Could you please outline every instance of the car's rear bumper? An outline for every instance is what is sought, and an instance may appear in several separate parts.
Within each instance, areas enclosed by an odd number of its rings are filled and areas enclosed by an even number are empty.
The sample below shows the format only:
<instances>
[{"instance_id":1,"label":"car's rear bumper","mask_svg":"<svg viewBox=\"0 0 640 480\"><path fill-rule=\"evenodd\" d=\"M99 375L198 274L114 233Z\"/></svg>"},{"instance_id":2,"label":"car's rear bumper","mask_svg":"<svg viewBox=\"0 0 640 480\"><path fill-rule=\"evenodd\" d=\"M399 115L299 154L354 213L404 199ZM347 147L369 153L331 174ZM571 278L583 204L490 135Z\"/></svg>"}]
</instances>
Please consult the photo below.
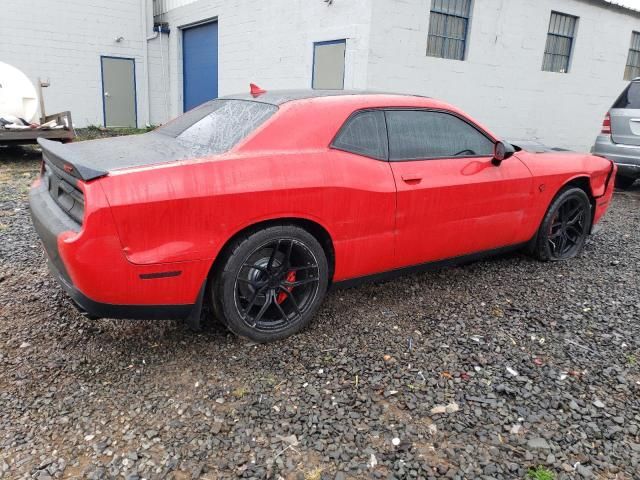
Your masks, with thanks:
<instances>
[{"instance_id":1,"label":"car's rear bumper","mask_svg":"<svg viewBox=\"0 0 640 480\"><path fill-rule=\"evenodd\" d=\"M190 305L120 305L97 302L85 295L68 280L63 273L60 272L52 261L48 262L49 269L52 274L58 281L66 293L73 301L78 310L94 318L131 319L186 319L196 307L196 304Z\"/></svg>"},{"instance_id":2,"label":"car's rear bumper","mask_svg":"<svg viewBox=\"0 0 640 480\"><path fill-rule=\"evenodd\" d=\"M592 154L603 156L615 162L618 167L618 175L635 178L640 178L640 146L617 144L611 141L611 135L599 135L592 149Z\"/></svg>"},{"instance_id":3,"label":"car's rear bumper","mask_svg":"<svg viewBox=\"0 0 640 480\"><path fill-rule=\"evenodd\" d=\"M158 266L141 267L131 264L125 260L121 253L105 248L105 244L98 238L78 243L73 241L73 237L80 237L82 227L69 218L55 203L42 183L36 182L29 192L29 199L32 221L41 240L47 257L50 271L79 309L92 317L144 319L180 319L188 317L195 309L199 310L197 289L189 298L196 299L195 303L160 304L150 302L125 304L96 300L95 296L103 294L114 296L129 295L134 301L138 298L167 298L165 289L171 281L179 282L178 275L168 277L158 270ZM89 293L73 281L74 273L81 271L77 276L94 294ZM65 258L75 258L76 262L65 262ZM181 274L183 270L174 267L172 270ZM162 266L162 270L167 270L168 266ZM87 278L92 279L87 284Z\"/></svg>"}]
</instances>

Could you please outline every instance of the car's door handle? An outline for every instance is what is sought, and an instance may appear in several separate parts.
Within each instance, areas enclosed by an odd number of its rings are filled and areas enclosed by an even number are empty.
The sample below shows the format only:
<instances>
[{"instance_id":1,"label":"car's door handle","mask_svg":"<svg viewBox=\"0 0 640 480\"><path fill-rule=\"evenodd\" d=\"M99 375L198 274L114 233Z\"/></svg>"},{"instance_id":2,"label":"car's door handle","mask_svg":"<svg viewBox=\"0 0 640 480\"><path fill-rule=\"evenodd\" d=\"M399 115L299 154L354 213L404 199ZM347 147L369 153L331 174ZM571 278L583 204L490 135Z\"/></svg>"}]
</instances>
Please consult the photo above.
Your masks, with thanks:
<instances>
[{"instance_id":1,"label":"car's door handle","mask_svg":"<svg viewBox=\"0 0 640 480\"><path fill-rule=\"evenodd\" d=\"M629 120L632 122L640 122L640 118L633 118Z\"/></svg>"},{"instance_id":2,"label":"car's door handle","mask_svg":"<svg viewBox=\"0 0 640 480\"><path fill-rule=\"evenodd\" d=\"M402 174L401 177L404 182L409 183L417 183L421 181L423 177L419 174L415 173L413 174Z\"/></svg>"}]
</instances>

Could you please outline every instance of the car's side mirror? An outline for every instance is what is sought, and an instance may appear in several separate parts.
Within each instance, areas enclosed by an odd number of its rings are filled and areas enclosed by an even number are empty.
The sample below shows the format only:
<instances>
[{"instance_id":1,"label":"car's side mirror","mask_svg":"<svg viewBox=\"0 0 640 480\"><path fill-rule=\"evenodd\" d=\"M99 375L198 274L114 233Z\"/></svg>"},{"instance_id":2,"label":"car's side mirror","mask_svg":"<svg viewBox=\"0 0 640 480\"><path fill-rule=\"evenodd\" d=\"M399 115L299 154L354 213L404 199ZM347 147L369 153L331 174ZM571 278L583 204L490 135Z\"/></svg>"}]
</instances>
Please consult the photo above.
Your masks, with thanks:
<instances>
[{"instance_id":1,"label":"car's side mirror","mask_svg":"<svg viewBox=\"0 0 640 480\"><path fill-rule=\"evenodd\" d=\"M494 153L492 161L493 165L499 166L502 161L512 156L515 152L515 148L510 144L502 141L498 141L494 147Z\"/></svg>"}]
</instances>

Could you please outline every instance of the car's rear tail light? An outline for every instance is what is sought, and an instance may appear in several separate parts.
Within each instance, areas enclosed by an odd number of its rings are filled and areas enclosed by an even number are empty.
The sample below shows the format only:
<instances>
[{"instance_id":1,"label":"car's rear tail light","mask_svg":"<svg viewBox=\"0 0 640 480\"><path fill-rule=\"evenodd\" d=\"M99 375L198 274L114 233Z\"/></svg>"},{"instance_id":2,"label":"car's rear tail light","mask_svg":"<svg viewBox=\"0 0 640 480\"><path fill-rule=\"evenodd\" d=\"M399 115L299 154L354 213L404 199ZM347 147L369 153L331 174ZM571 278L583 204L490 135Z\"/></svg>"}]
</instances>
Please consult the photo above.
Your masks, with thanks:
<instances>
[{"instance_id":1,"label":"car's rear tail light","mask_svg":"<svg viewBox=\"0 0 640 480\"><path fill-rule=\"evenodd\" d=\"M601 133L604 134L611 134L611 121L610 114L607 112L604 118L602 125Z\"/></svg>"}]
</instances>

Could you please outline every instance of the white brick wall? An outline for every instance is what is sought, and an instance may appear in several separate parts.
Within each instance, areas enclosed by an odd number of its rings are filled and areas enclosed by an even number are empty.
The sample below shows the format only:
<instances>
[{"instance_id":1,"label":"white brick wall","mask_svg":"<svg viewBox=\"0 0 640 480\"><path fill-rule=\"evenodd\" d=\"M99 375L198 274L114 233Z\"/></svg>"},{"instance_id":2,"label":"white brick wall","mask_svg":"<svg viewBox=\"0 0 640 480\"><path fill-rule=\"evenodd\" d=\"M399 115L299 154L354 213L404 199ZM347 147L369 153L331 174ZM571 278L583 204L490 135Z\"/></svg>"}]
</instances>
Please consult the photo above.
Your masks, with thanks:
<instances>
[{"instance_id":1,"label":"white brick wall","mask_svg":"<svg viewBox=\"0 0 640 480\"><path fill-rule=\"evenodd\" d=\"M170 24L168 76L170 87L170 117L182 112L181 27L203 20L217 18L219 22L219 95L246 90L251 80L266 88L309 88L311 80L312 46L314 41L347 38L345 88L362 88L423 94L443 99L459 106L505 138L535 139L551 145L588 151L598 131L604 114L627 83L622 80L632 30L640 30L640 15L621 9L603 8L598 0L474 0L465 62L425 56L431 0L335 0L330 7L321 0L273 0L268 2L252 0L199 0L171 10L159 18ZM580 17L569 74L542 72L541 67L551 9ZM154 75L151 82L152 87L160 76ZM152 112L162 110L152 105Z\"/></svg>"},{"instance_id":2,"label":"white brick wall","mask_svg":"<svg viewBox=\"0 0 640 480\"><path fill-rule=\"evenodd\" d=\"M436 58L426 56L430 0L374 0L367 84L369 88L418 93L440 98L461 107L498 134L508 138L524 138L537 139L550 145L587 151L595 140L605 113L627 83L622 81L632 30L640 30L640 16L623 10L598 7L596 3L577 0L474 0L466 60L459 61ZM540 71L551 9L579 17L569 74Z\"/></svg>"},{"instance_id":3,"label":"white brick wall","mask_svg":"<svg viewBox=\"0 0 640 480\"><path fill-rule=\"evenodd\" d=\"M337 0L330 7L321 0L272 0L268 1L230 0L199 0L188 5L176 8L155 19L168 22L171 30L169 38L170 117L182 113L182 66L181 27L208 19L217 18L219 23L219 95L248 91L250 81L268 89L297 88L311 88L313 42L347 38L345 88L366 88L369 31L371 12L370 0ZM154 74L150 83L153 92L158 77ZM160 107L152 106L152 111L160 111Z\"/></svg>"},{"instance_id":4,"label":"white brick wall","mask_svg":"<svg viewBox=\"0 0 640 480\"><path fill-rule=\"evenodd\" d=\"M134 58L136 63L138 109L138 123L141 127L148 122L144 52L146 35L143 23L143 5L140 0L72 0L58 1L36 0L2 0L0 18L0 60L20 68L36 84L38 77L50 80L51 86L44 90L45 108L48 113L71 110L75 126L98 125L103 124L102 93L100 67L100 55L107 55ZM114 40L121 36L125 39L121 43Z\"/></svg>"}]
</instances>

